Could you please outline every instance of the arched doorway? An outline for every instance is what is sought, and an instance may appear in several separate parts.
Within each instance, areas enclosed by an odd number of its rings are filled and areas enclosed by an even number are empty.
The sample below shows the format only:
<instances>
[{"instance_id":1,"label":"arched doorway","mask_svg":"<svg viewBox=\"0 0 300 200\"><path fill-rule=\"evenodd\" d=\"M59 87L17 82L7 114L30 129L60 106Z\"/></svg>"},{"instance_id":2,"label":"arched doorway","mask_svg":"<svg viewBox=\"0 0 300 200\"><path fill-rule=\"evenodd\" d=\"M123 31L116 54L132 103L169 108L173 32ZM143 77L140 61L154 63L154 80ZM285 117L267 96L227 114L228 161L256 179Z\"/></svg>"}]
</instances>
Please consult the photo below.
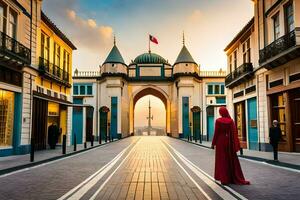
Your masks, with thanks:
<instances>
[{"instance_id":1,"label":"arched doorway","mask_svg":"<svg viewBox=\"0 0 300 200\"><path fill-rule=\"evenodd\" d=\"M134 107L134 135L137 136L143 136L147 135L156 136L165 136L166 134L166 109L165 105L161 100L161 99L156 97L152 95L147 95L142 97L136 102L136 103Z\"/></svg>"},{"instance_id":2,"label":"arched doorway","mask_svg":"<svg viewBox=\"0 0 300 200\"><path fill-rule=\"evenodd\" d=\"M129 112L130 120L130 131L131 135L134 135L134 129L135 125L134 118L134 112L136 104L140 99L148 95L151 95L159 99L160 99L163 104L164 105L166 114L165 115L165 122L166 120L165 127L165 134L168 135L170 134L170 101L168 96L161 88L153 86L146 86L141 88L135 92L133 94L130 101L130 114ZM144 109L148 111L148 108L146 108Z\"/></svg>"}]
</instances>

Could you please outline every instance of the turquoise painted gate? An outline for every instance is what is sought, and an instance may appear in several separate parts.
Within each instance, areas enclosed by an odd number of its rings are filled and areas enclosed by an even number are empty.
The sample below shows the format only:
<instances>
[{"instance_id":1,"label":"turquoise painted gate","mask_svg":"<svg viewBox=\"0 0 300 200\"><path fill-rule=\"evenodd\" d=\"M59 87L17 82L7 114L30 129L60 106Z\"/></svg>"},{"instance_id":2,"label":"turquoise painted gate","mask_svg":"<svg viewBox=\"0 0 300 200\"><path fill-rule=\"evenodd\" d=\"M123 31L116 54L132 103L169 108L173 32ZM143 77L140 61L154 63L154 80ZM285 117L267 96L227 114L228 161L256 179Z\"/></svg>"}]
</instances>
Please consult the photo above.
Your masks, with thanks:
<instances>
[{"instance_id":1,"label":"turquoise painted gate","mask_svg":"<svg viewBox=\"0 0 300 200\"><path fill-rule=\"evenodd\" d=\"M72 130L71 143L74 144L74 136L76 133L76 143L78 144L82 144L83 142L83 108L81 107L73 107L72 125ZM83 104L83 99L75 99L73 100L74 104Z\"/></svg>"},{"instance_id":2,"label":"turquoise painted gate","mask_svg":"<svg viewBox=\"0 0 300 200\"><path fill-rule=\"evenodd\" d=\"M248 100L247 101L248 121L248 133L249 145L249 149L254 150L258 150L258 138L257 121L257 103L256 98L252 98Z\"/></svg>"},{"instance_id":3,"label":"turquoise painted gate","mask_svg":"<svg viewBox=\"0 0 300 200\"><path fill-rule=\"evenodd\" d=\"M118 115L118 97L111 97L111 135L112 139L116 139L118 136L117 130L118 126L118 119L117 121Z\"/></svg>"},{"instance_id":4,"label":"turquoise painted gate","mask_svg":"<svg viewBox=\"0 0 300 200\"><path fill-rule=\"evenodd\" d=\"M207 116L207 129L208 141L212 141L214 133L214 116Z\"/></svg>"},{"instance_id":5,"label":"turquoise painted gate","mask_svg":"<svg viewBox=\"0 0 300 200\"><path fill-rule=\"evenodd\" d=\"M181 137L185 138L188 138L190 130L189 129L189 97L182 97L182 122L183 136Z\"/></svg>"},{"instance_id":6,"label":"turquoise painted gate","mask_svg":"<svg viewBox=\"0 0 300 200\"><path fill-rule=\"evenodd\" d=\"M214 108L213 106L209 106L209 108L208 106L206 110L207 116L207 139L208 141L212 141L214 133L214 126L215 124L214 119L215 121L214 112Z\"/></svg>"}]
</instances>

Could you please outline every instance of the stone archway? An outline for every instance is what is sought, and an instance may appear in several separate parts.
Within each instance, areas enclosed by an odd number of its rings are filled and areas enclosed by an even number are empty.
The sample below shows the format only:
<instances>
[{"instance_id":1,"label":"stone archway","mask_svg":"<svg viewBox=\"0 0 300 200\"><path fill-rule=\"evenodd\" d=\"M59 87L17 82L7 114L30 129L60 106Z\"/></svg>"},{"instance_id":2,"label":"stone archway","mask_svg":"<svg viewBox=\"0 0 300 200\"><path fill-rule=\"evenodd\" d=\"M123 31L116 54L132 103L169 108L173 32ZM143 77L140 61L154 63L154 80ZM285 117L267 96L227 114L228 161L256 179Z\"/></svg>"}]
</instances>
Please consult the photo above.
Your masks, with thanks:
<instances>
[{"instance_id":1,"label":"stone archway","mask_svg":"<svg viewBox=\"0 0 300 200\"><path fill-rule=\"evenodd\" d=\"M168 95L165 91L158 87L154 86L147 85L140 88L134 92L132 94L130 98L130 107L129 111L130 121L130 133L133 134L134 132L134 109L137 101L141 98L147 95L152 95L160 99L163 103L165 107L166 113L166 134L170 134L170 124L171 120L170 107L170 100Z\"/></svg>"}]
</instances>

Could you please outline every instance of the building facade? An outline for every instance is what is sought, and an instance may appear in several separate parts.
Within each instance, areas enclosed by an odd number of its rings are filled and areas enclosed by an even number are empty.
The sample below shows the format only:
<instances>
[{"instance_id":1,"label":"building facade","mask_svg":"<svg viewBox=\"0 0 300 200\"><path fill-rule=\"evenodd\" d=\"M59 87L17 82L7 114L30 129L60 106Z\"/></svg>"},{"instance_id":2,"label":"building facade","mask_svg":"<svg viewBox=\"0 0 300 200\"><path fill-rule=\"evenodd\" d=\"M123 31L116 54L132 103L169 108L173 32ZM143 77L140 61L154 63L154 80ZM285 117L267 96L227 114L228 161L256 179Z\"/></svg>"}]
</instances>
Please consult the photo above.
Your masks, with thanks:
<instances>
[{"instance_id":1,"label":"building facade","mask_svg":"<svg viewBox=\"0 0 300 200\"><path fill-rule=\"evenodd\" d=\"M36 46L37 22L40 16L39 12L41 7L41 0L22 0L18 1L12 0L0 0L0 32L1 36L0 61L0 156L23 154L28 153L30 148L30 144L32 97L32 89L34 82L35 69L30 62L36 58L35 52Z\"/></svg>"},{"instance_id":2,"label":"building facade","mask_svg":"<svg viewBox=\"0 0 300 200\"><path fill-rule=\"evenodd\" d=\"M215 107L223 105L225 98L224 85L225 71L219 71L203 72L193 58L184 44L173 66L165 59L159 55L150 51L137 56L128 66L124 61L122 56L116 44L114 44L112 49L98 72L80 72L76 70L73 79L74 84L73 89L73 100L90 106L90 114L84 114L84 111L78 115L81 123L83 119L83 127L92 126L90 130L96 138L102 140L108 137L115 138L127 137L134 134L134 110L136 102L145 95L152 95L158 97L164 103L166 111L166 128L165 133L174 137L187 138L192 135L195 138L206 138L206 110L208 105ZM216 94L210 94L206 93L208 85L218 85L216 88ZM88 137L88 133L83 132L81 137L83 141ZM93 122L87 120L92 118ZM76 124L73 119L73 124Z\"/></svg>"},{"instance_id":3,"label":"building facade","mask_svg":"<svg viewBox=\"0 0 300 200\"><path fill-rule=\"evenodd\" d=\"M71 123L72 119L72 103L71 95L72 79L71 75L72 69L72 51L77 49L74 45L56 26L45 14L42 10L40 20L37 32L37 41L36 58L33 64L36 68L37 72L33 86L32 119L32 131L31 135L34 140L35 150L47 149L48 127L52 124L56 124L60 130L60 135L57 142L61 144L63 135L68 135L67 140L70 144Z\"/></svg>"},{"instance_id":4,"label":"building facade","mask_svg":"<svg viewBox=\"0 0 300 200\"><path fill-rule=\"evenodd\" d=\"M242 30L225 49L228 57L228 75L225 82L228 89L227 96L228 103L231 113L235 118L238 128L240 139L242 141L243 147L258 150L270 150L269 139L269 128L274 120L278 120L282 131L283 137L279 145L280 151L300 151L300 128L299 124L300 116L299 86L300 74L300 28L300 2L296 0L254 0L254 17Z\"/></svg>"}]
</instances>

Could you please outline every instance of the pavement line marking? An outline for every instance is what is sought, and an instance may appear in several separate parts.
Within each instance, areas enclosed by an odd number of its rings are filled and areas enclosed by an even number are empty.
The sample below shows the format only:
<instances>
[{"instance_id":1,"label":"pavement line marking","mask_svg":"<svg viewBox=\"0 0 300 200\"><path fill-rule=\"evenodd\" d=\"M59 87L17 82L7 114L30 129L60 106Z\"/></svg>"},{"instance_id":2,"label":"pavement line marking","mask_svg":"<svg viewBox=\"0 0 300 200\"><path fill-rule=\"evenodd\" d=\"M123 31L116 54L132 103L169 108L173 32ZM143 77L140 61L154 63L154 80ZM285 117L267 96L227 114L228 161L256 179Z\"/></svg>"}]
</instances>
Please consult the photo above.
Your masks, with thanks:
<instances>
[{"instance_id":1,"label":"pavement line marking","mask_svg":"<svg viewBox=\"0 0 300 200\"><path fill-rule=\"evenodd\" d=\"M112 177L116 172L123 164L125 162L132 152L136 147L137 143L130 151L118 166L110 175L103 183L99 188L90 199L91 200L97 199L96 198L99 193L104 187L106 184Z\"/></svg>"},{"instance_id":2,"label":"pavement line marking","mask_svg":"<svg viewBox=\"0 0 300 200\"><path fill-rule=\"evenodd\" d=\"M243 160L255 163L264 165L268 165L268 166L280 169L288 170L288 171L300 173L300 170L295 169L281 166L275 165L268 163L265 161L259 161L243 157L238 156L238 158ZM210 148L198 145L199 144L193 143L190 144L194 144L196 147L208 150L208 151L211 150Z\"/></svg>"},{"instance_id":3,"label":"pavement line marking","mask_svg":"<svg viewBox=\"0 0 300 200\"><path fill-rule=\"evenodd\" d=\"M282 169L293 172L300 173L300 170L290 168L276 165L271 164L264 161L258 161L246 158L240 157L239 158L239 159L255 163L269 166L280 169Z\"/></svg>"},{"instance_id":4,"label":"pavement line marking","mask_svg":"<svg viewBox=\"0 0 300 200\"><path fill-rule=\"evenodd\" d=\"M225 199L236 199L234 196L227 191L225 190L219 185L215 182L215 179L208 174L193 163L181 154L174 148L169 144L165 142L163 142L167 145L168 145L181 160L186 166L190 168L191 172L192 171L202 180L215 192L222 198ZM247 198L243 196L231 188L227 186L223 186L239 198L243 200L246 200Z\"/></svg>"},{"instance_id":5,"label":"pavement line marking","mask_svg":"<svg viewBox=\"0 0 300 200\"><path fill-rule=\"evenodd\" d=\"M80 153L75 154L75 155L64 157L60 159L55 160L44 163L30 167L14 171L6 174L0 175L0 178L6 177L11 175L19 173L33 169L34 169L44 166L58 162L64 160L71 158L87 153L91 151L96 150L100 148L107 147L107 145L101 145L101 146L91 149L85 151Z\"/></svg>"},{"instance_id":6,"label":"pavement line marking","mask_svg":"<svg viewBox=\"0 0 300 200\"><path fill-rule=\"evenodd\" d=\"M72 199L73 196L77 194L77 198L75 199L79 199L78 195L79 191L80 193L84 191L83 190L83 189L87 191L85 193L92 187L89 182L91 182L96 178L100 175L104 176L103 171L107 172L106 168L107 169L113 162L113 165L117 162L126 151L129 148L134 144L136 144L137 143L133 143L124 149L115 157L108 163L101 168L78 185L69 191L57 200L70 199ZM83 192L82 196L85 194ZM93 183L96 184L96 183L97 182ZM88 190L86 189L89 188ZM70 196L72 197L69 197Z\"/></svg>"},{"instance_id":7,"label":"pavement line marking","mask_svg":"<svg viewBox=\"0 0 300 200\"><path fill-rule=\"evenodd\" d=\"M164 144L163 142L162 144L163 146L173 159L176 163L185 173L196 186L208 200L212 200L209 196L204 190L190 175L178 161L172 154L169 150Z\"/></svg>"}]
</instances>

